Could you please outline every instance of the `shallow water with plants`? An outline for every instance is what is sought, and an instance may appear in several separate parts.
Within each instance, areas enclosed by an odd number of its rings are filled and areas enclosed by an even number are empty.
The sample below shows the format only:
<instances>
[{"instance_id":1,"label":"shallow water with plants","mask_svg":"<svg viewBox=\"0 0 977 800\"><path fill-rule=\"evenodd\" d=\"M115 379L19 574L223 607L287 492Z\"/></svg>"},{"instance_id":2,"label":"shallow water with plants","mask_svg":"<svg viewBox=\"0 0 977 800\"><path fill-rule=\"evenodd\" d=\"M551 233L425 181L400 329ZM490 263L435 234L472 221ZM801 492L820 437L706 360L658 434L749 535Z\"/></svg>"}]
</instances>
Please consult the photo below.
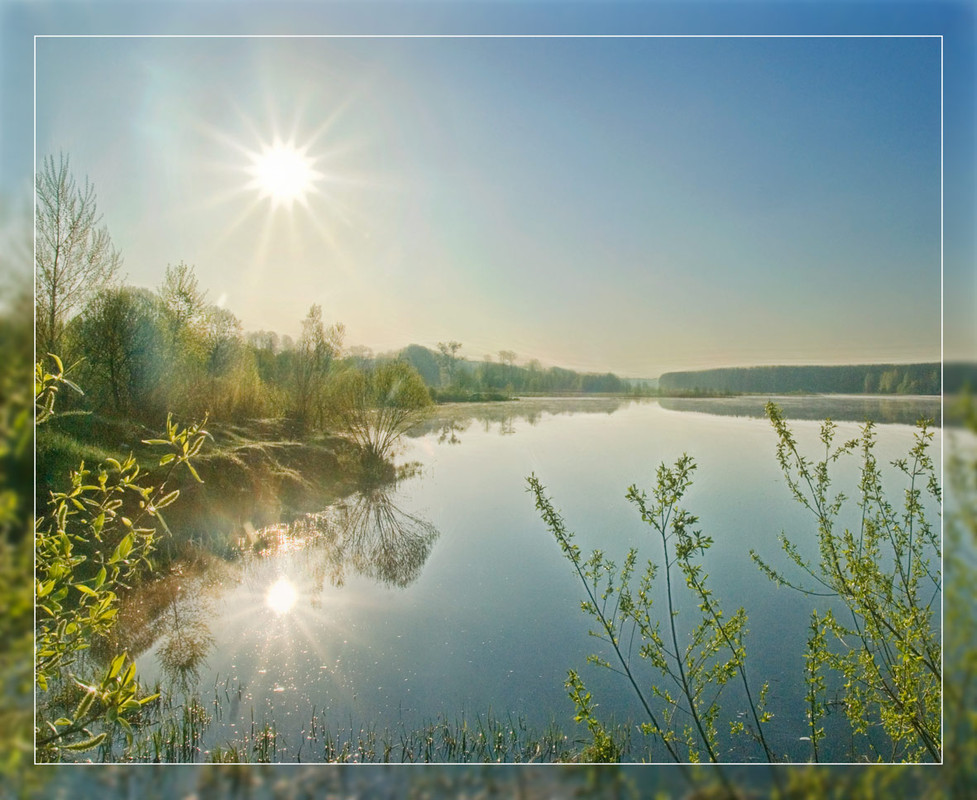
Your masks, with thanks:
<instances>
[{"instance_id":1,"label":"shallow water with plants","mask_svg":"<svg viewBox=\"0 0 977 800\"><path fill-rule=\"evenodd\" d=\"M404 733L447 721L455 734L490 730L489 719L507 721L503 727L543 732L555 725L565 733L540 759L562 758L587 736L563 685L569 668L579 672L601 711L630 742L624 758L669 760L662 746L633 729L634 699L621 676L585 663L597 645L580 610L582 589L536 510L525 480L532 473L542 481L585 554L596 547L619 564L634 546L642 559L660 559L652 532L625 497L628 487L652 488L658 465L691 454L699 467L684 503L714 542L702 562L713 592L731 609L743 606L749 618L745 638L751 676L768 684L769 735L779 760L809 759L803 672L811 603L766 579L749 556L752 548L774 567L788 570L777 536L785 531L809 559L817 556L816 527L791 496L776 462L776 435L761 414L765 397L729 412L727 399L697 400L691 408L673 401L629 401L618 398L533 399L442 407L399 448L397 463L411 465L396 483L365 489L342 500L270 526L245 526L236 559L203 559L130 596L120 613L120 641L135 658L142 685L158 683L175 708L196 696L209 718L186 760L206 760L259 731L274 730L274 749L256 760L297 761L329 760L327 730L396 744ZM795 398L787 410L800 446L818 455L818 417L859 418L864 409L820 397L806 414ZM877 427L879 464L904 456L914 443L912 425L886 422ZM840 712L832 713L829 704L822 760L849 761L853 752ZM895 398L873 404L887 404L885 420L939 415L939 399ZM764 757L756 742L721 734L720 761L751 761ZM835 486L850 496L857 492L858 463L844 458L837 465ZM721 698L726 718L746 714L744 697L732 683ZM840 421L839 441L858 435L857 421ZM434 752L434 760L463 760L460 749ZM932 454L939 464L941 439L938 431ZM694 601L686 597L684 612L695 612ZM515 759L516 747L499 755Z\"/></svg>"}]
</instances>

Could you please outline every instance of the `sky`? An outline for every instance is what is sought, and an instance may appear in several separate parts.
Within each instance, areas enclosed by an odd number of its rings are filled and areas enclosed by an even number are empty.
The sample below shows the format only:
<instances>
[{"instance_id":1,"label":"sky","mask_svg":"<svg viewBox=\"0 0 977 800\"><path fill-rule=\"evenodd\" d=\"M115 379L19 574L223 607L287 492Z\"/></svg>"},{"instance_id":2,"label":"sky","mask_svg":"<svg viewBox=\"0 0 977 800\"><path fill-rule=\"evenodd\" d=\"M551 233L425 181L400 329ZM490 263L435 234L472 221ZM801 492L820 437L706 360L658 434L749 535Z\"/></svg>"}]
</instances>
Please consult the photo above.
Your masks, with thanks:
<instances>
[{"instance_id":1,"label":"sky","mask_svg":"<svg viewBox=\"0 0 977 800\"><path fill-rule=\"evenodd\" d=\"M250 37L38 37L32 59L37 160L65 152L78 179L89 178L131 284L157 287L168 264L191 263L209 298L235 312L247 330L269 329L295 336L312 303L347 329L347 342L383 351L456 339L471 359L512 349L520 360L648 378L670 370L753 364L911 362L973 356L972 257L973 153L959 136L973 130L972 108L945 102L942 89L959 99L974 66L936 34L952 15L952 3L937 14L904 17L902 36L655 36L646 38ZM466 26L435 4L413 4L429 16L372 28L355 18L317 27L311 6L300 7L304 32L514 33L519 26L501 15L516 6L526 32L634 32L575 3L572 22L547 28L545 13L552 4L475 4ZM34 25L35 33L178 33L161 4L144 4L143 26L108 22L106 3L83 18L46 21L36 8L3 25L6 40ZM274 142L294 146L314 173L304 198L277 203L247 169ZM830 34L858 28L849 17L831 27L781 2L779 31ZM20 165L17 135L0 140L0 186L10 196ZM279 33L262 5L242 4L255 22L227 33ZM769 34L768 25L742 18L728 32ZM942 186L941 155L955 165L953 185ZM9 63L0 78L5 100L13 95ZM201 19L193 32L218 33L218 23ZM674 15L669 32L693 33ZM941 136L944 114L954 123L953 133Z\"/></svg>"}]
</instances>

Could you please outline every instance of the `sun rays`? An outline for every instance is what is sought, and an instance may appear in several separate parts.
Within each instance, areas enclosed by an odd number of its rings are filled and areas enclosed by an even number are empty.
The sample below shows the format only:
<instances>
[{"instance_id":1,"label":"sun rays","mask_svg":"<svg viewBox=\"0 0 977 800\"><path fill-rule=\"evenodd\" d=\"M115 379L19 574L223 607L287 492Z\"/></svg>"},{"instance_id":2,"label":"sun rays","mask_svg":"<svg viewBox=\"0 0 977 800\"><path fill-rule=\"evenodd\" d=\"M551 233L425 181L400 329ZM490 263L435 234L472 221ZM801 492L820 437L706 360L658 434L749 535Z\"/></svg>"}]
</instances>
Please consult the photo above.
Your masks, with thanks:
<instances>
[{"instance_id":1,"label":"sun rays","mask_svg":"<svg viewBox=\"0 0 977 800\"><path fill-rule=\"evenodd\" d=\"M309 196L318 192L317 183L326 176L315 168L315 160L308 155L308 147L299 147L292 143L279 140L250 155L251 163L247 170L253 179L246 186L258 191L261 196L270 200L272 209L283 208L290 211L294 203L307 207Z\"/></svg>"},{"instance_id":2,"label":"sun rays","mask_svg":"<svg viewBox=\"0 0 977 800\"><path fill-rule=\"evenodd\" d=\"M222 208L225 221L215 232L210 247L219 251L235 240L247 240L251 258L242 273L253 281L264 273L269 262L287 253L296 259L311 251L327 253L331 264L348 274L352 272L349 246L368 236L369 219L356 211L362 203L362 191L376 188L377 182L361 174L363 162L357 160L366 142L352 138L340 123L350 101L340 103L309 125L309 103L302 104L290 122L285 122L269 101L267 119L259 121L237 108L237 121L225 127L198 122L198 131L210 142L206 149L217 157L204 166L205 170L220 176L215 193L196 200L200 210Z\"/></svg>"}]
</instances>

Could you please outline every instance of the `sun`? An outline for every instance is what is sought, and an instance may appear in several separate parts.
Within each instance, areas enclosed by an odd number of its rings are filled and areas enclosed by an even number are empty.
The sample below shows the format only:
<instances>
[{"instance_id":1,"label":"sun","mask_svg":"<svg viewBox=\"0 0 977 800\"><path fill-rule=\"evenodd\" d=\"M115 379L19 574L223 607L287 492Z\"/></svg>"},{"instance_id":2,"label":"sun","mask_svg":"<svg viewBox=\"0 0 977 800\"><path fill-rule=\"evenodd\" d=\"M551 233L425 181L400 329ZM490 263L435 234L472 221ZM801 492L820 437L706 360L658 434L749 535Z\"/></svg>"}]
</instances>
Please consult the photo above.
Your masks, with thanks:
<instances>
[{"instance_id":1,"label":"sun","mask_svg":"<svg viewBox=\"0 0 977 800\"><path fill-rule=\"evenodd\" d=\"M267 592L265 598L266 605L279 616L285 614L290 611L297 601L297 593L292 583L283 577L270 587Z\"/></svg>"},{"instance_id":2,"label":"sun","mask_svg":"<svg viewBox=\"0 0 977 800\"><path fill-rule=\"evenodd\" d=\"M250 155L251 161L248 171L252 179L248 187L257 189L262 196L269 198L274 209L280 206L290 208L295 201L306 206L308 196L317 191L315 182L323 176L314 169L314 162L307 154L307 148L300 148L291 143L277 141L269 146L265 146L258 152Z\"/></svg>"}]
</instances>

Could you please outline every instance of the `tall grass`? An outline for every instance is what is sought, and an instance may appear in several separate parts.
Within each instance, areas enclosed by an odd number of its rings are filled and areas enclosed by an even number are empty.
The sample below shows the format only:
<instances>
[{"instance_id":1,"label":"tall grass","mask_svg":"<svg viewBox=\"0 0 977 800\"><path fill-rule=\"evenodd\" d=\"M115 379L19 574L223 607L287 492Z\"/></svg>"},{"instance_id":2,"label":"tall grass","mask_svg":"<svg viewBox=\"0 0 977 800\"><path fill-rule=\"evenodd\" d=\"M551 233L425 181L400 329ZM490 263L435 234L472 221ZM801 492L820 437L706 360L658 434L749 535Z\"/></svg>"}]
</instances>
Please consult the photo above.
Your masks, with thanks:
<instances>
[{"instance_id":1,"label":"tall grass","mask_svg":"<svg viewBox=\"0 0 977 800\"><path fill-rule=\"evenodd\" d=\"M402 763L419 764L446 763L560 763L583 761L582 740L574 740L553 723L540 731L530 727L522 716L496 714L490 710L470 718L464 714L451 718L441 715L414 728L403 724L381 728L372 724L358 727L352 721L339 726L313 707L297 738L280 732L274 724L257 718L251 708L249 726L235 738L219 739L213 732L214 724L224 719L227 706L242 696L241 688L228 681L215 684L213 700L205 704L199 696L179 699L165 695L134 724L136 734L129 743L121 735L101 749L97 759L103 761L182 764L195 763L327 763L360 764ZM612 729L623 753L630 750L629 734L623 726Z\"/></svg>"}]
</instances>

